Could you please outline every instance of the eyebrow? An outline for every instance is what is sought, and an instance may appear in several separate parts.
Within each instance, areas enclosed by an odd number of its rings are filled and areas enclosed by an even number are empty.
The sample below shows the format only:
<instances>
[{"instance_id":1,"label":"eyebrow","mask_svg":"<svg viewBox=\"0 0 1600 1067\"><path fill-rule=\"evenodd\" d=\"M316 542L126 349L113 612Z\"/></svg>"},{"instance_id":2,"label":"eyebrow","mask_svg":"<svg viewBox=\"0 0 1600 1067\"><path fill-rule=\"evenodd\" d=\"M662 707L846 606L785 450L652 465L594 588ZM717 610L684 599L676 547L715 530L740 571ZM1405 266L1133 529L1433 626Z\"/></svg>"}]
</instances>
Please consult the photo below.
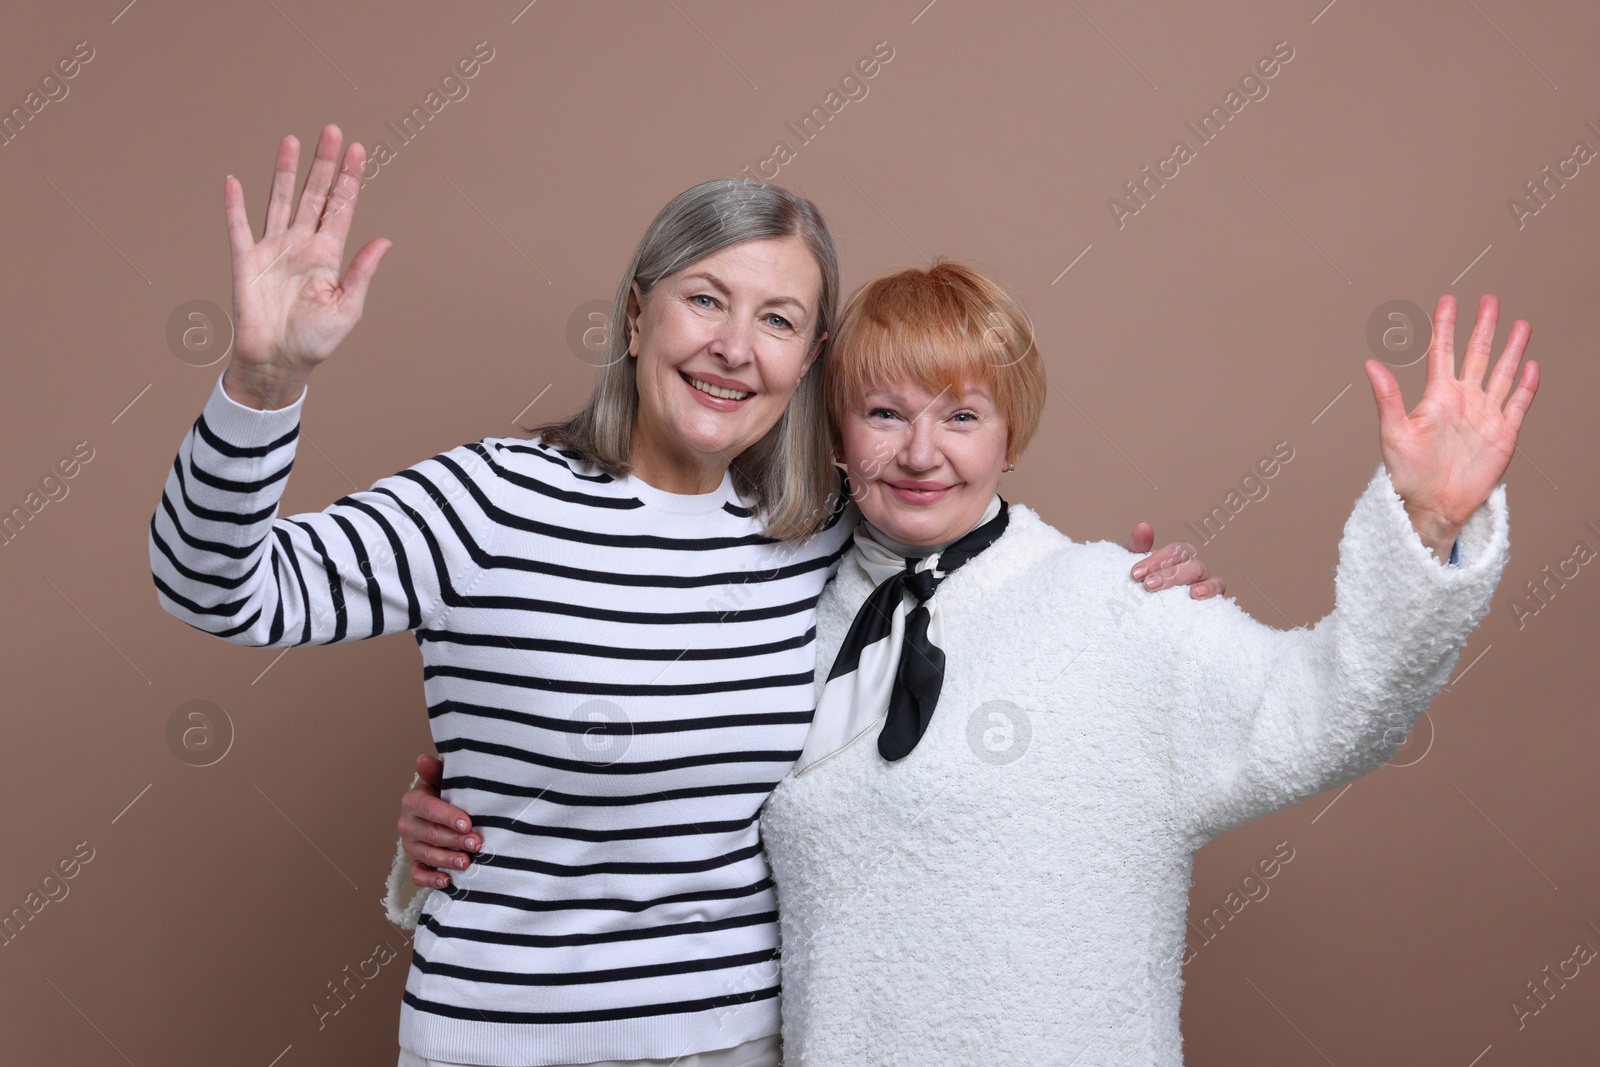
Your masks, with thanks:
<instances>
[{"instance_id":1,"label":"eyebrow","mask_svg":"<svg viewBox=\"0 0 1600 1067\"><path fill-rule=\"evenodd\" d=\"M684 276L685 281L695 278L700 278L705 280L725 294L731 293L730 287L716 275L708 271L702 270ZM777 296L769 299L764 303L775 304L788 304L797 308L803 316L808 313L807 305L800 299L790 296Z\"/></svg>"}]
</instances>

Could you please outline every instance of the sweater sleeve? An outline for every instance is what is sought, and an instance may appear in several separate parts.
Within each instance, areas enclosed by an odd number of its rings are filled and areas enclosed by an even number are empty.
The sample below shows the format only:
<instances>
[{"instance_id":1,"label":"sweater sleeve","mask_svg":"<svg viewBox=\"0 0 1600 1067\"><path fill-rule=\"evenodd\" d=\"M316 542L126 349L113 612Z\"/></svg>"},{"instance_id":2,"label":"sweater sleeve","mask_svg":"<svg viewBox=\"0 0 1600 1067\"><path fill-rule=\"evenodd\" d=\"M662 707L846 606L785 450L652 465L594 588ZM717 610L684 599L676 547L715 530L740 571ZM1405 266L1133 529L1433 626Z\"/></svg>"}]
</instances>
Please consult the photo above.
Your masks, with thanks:
<instances>
[{"instance_id":1,"label":"sweater sleeve","mask_svg":"<svg viewBox=\"0 0 1600 1067\"><path fill-rule=\"evenodd\" d=\"M463 445L375 483L371 489L347 495L320 512L275 517L297 448L302 397L276 411L257 411L227 397L219 378L200 416L183 438L149 528L148 544L153 579L162 608L189 625L239 645L275 647L362 639L425 625L453 605L480 574L492 550L492 506L499 487L484 442Z\"/></svg>"},{"instance_id":2,"label":"sweater sleeve","mask_svg":"<svg viewBox=\"0 0 1600 1067\"><path fill-rule=\"evenodd\" d=\"M1334 610L1315 624L1285 632L1260 623L1228 599L1194 601L1166 590L1154 595L1168 610L1155 613L1154 625L1172 655L1168 724L1175 816L1196 844L1377 769L1393 757L1414 723L1448 679L1472 631L1485 613L1508 558L1509 535L1505 485L1498 485L1460 531L1453 565L1440 561L1420 541L1382 463L1345 523L1336 572Z\"/></svg>"}]
</instances>

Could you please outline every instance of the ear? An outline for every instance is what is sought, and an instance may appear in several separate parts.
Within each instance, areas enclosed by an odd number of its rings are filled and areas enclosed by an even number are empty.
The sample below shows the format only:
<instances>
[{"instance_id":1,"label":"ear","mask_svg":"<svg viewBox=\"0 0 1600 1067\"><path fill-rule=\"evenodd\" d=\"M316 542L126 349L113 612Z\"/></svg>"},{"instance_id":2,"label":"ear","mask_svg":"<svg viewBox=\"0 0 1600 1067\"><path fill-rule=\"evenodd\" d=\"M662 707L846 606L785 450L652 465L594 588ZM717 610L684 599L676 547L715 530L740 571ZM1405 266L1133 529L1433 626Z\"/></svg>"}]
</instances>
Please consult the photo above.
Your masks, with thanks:
<instances>
[{"instance_id":1,"label":"ear","mask_svg":"<svg viewBox=\"0 0 1600 1067\"><path fill-rule=\"evenodd\" d=\"M626 325L628 333L628 341L627 352L630 357L637 357L638 327L638 318L641 312L644 301L637 279L630 282L631 291L628 300L626 312Z\"/></svg>"},{"instance_id":2,"label":"ear","mask_svg":"<svg viewBox=\"0 0 1600 1067\"><path fill-rule=\"evenodd\" d=\"M822 335L814 342L805 360L800 377L804 378L819 355L830 334L825 330Z\"/></svg>"}]
</instances>

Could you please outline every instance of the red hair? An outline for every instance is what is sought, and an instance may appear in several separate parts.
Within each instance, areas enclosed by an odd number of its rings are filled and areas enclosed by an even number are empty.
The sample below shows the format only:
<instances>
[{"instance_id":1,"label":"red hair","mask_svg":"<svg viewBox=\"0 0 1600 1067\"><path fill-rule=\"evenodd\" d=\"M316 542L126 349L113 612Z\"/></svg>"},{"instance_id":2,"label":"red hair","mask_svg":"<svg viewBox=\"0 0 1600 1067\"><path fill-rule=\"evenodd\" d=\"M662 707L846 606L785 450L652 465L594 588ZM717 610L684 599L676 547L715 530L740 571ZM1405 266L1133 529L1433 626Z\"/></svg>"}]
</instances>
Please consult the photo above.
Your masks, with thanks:
<instances>
[{"instance_id":1,"label":"red hair","mask_svg":"<svg viewBox=\"0 0 1600 1067\"><path fill-rule=\"evenodd\" d=\"M1044 365L1036 345L1032 325L1018 298L1002 282L980 269L939 258L928 269L904 268L885 272L861 286L846 303L830 349L826 373L826 398L834 427L839 426L844 412L874 387L908 380L930 390L980 384L985 385L1008 426L1007 452L1011 458L1021 456L1037 427L1047 387Z\"/></svg>"}]
</instances>

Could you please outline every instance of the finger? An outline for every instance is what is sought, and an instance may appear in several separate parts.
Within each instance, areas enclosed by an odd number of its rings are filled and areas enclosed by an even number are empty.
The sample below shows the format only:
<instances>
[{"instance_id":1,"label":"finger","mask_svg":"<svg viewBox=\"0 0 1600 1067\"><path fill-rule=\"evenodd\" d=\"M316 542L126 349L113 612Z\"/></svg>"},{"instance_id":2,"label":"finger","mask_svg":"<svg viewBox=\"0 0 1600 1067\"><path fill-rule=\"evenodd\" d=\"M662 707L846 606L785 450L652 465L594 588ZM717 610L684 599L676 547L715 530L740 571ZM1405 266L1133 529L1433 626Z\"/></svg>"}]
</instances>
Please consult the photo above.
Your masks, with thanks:
<instances>
[{"instance_id":1,"label":"finger","mask_svg":"<svg viewBox=\"0 0 1600 1067\"><path fill-rule=\"evenodd\" d=\"M337 240L342 248L352 224L356 198L360 188L358 173L366 157L364 148L357 142L351 145L346 152L330 198L323 212L319 232L327 234Z\"/></svg>"},{"instance_id":2,"label":"finger","mask_svg":"<svg viewBox=\"0 0 1600 1067\"><path fill-rule=\"evenodd\" d=\"M1492 294L1482 294L1475 323L1464 354L1460 375L1460 381L1481 385L1490 359L1498 315L1498 299Z\"/></svg>"},{"instance_id":3,"label":"finger","mask_svg":"<svg viewBox=\"0 0 1600 1067\"><path fill-rule=\"evenodd\" d=\"M230 175L225 179L224 190L224 202L231 254L236 259L250 250L255 243L245 212L242 185L236 177Z\"/></svg>"},{"instance_id":4,"label":"finger","mask_svg":"<svg viewBox=\"0 0 1600 1067\"><path fill-rule=\"evenodd\" d=\"M273 174L263 233L263 238L283 232L289 225L300 144L293 135L287 135L280 143Z\"/></svg>"},{"instance_id":5,"label":"finger","mask_svg":"<svg viewBox=\"0 0 1600 1067\"><path fill-rule=\"evenodd\" d=\"M1453 295L1446 293L1439 298L1433 318L1433 336L1429 351L1427 379L1431 381L1436 378L1452 380L1455 376L1454 351L1454 330L1456 314L1456 301Z\"/></svg>"},{"instance_id":6,"label":"finger","mask_svg":"<svg viewBox=\"0 0 1600 1067\"><path fill-rule=\"evenodd\" d=\"M470 866L470 858L466 853L437 847L408 839L404 844L404 851L415 862L442 870L463 870Z\"/></svg>"},{"instance_id":7,"label":"finger","mask_svg":"<svg viewBox=\"0 0 1600 1067\"><path fill-rule=\"evenodd\" d=\"M1518 366L1531 334L1531 324L1519 318L1513 322L1505 348L1490 375L1486 388L1486 396L1497 407L1503 404L1517 377Z\"/></svg>"},{"instance_id":8,"label":"finger","mask_svg":"<svg viewBox=\"0 0 1600 1067\"><path fill-rule=\"evenodd\" d=\"M446 888L450 880L447 873L436 871L430 867L413 861L411 868L411 875L413 883L422 887Z\"/></svg>"},{"instance_id":9,"label":"finger","mask_svg":"<svg viewBox=\"0 0 1600 1067\"><path fill-rule=\"evenodd\" d=\"M1141 554L1147 553L1154 541L1153 527L1141 520L1135 524L1132 534L1123 546L1128 551Z\"/></svg>"},{"instance_id":10,"label":"finger","mask_svg":"<svg viewBox=\"0 0 1600 1067\"><path fill-rule=\"evenodd\" d=\"M292 230L314 232L330 192L331 185L336 173L342 135L337 125L329 124L323 128L292 225Z\"/></svg>"},{"instance_id":11,"label":"finger","mask_svg":"<svg viewBox=\"0 0 1600 1067\"><path fill-rule=\"evenodd\" d=\"M417 756L416 769L422 783L426 784L437 790L442 780L443 768L443 761L437 757L425 754Z\"/></svg>"},{"instance_id":12,"label":"finger","mask_svg":"<svg viewBox=\"0 0 1600 1067\"><path fill-rule=\"evenodd\" d=\"M1196 582L1190 586L1190 596L1194 599L1207 599L1220 596L1225 592L1225 584L1222 578L1213 576L1203 581Z\"/></svg>"},{"instance_id":13,"label":"finger","mask_svg":"<svg viewBox=\"0 0 1600 1067\"><path fill-rule=\"evenodd\" d=\"M344 296L342 301L351 313L359 317L363 310L367 292L379 264L392 246L392 242L385 238L375 238L362 247L353 258L340 284Z\"/></svg>"},{"instance_id":14,"label":"finger","mask_svg":"<svg viewBox=\"0 0 1600 1067\"><path fill-rule=\"evenodd\" d=\"M1504 410L1514 440L1520 430L1524 418L1537 390L1540 377L1540 368L1536 361L1529 360L1524 367L1521 382L1517 390L1513 393Z\"/></svg>"},{"instance_id":15,"label":"finger","mask_svg":"<svg viewBox=\"0 0 1600 1067\"><path fill-rule=\"evenodd\" d=\"M1163 546L1148 557L1145 561L1140 576L1148 583L1152 577L1158 577L1164 580L1176 573L1179 567L1198 556L1197 550L1187 542L1174 542Z\"/></svg>"},{"instance_id":16,"label":"finger","mask_svg":"<svg viewBox=\"0 0 1600 1067\"><path fill-rule=\"evenodd\" d=\"M402 809L415 817L461 833L470 833L472 829L470 816L460 809L449 804L427 790L417 787L408 791L402 799Z\"/></svg>"},{"instance_id":17,"label":"finger","mask_svg":"<svg viewBox=\"0 0 1600 1067\"><path fill-rule=\"evenodd\" d=\"M1364 366L1374 396L1379 422L1380 437L1406 421L1407 417L1399 384L1392 372L1378 360L1368 359Z\"/></svg>"},{"instance_id":18,"label":"finger","mask_svg":"<svg viewBox=\"0 0 1600 1067\"><path fill-rule=\"evenodd\" d=\"M1204 562L1196 556L1185 560L1173 562L1146 578L1145 584L1148 589L1155 590L1189 584L1209 578L1209 571Z\"/></svg>"},{"instance_id":19,"label":"finger","mask_svg":"<svg viewBox=\"0 0 1600 1067\"><path fill-rule=\"evenodd\" d=\"M402 841L419 843L469 853L478 851L481 846L481 837L473 833L459 834L448 826L427 820L407 811L400 816L397 824Z\"/></svg>"}]
</instances>

